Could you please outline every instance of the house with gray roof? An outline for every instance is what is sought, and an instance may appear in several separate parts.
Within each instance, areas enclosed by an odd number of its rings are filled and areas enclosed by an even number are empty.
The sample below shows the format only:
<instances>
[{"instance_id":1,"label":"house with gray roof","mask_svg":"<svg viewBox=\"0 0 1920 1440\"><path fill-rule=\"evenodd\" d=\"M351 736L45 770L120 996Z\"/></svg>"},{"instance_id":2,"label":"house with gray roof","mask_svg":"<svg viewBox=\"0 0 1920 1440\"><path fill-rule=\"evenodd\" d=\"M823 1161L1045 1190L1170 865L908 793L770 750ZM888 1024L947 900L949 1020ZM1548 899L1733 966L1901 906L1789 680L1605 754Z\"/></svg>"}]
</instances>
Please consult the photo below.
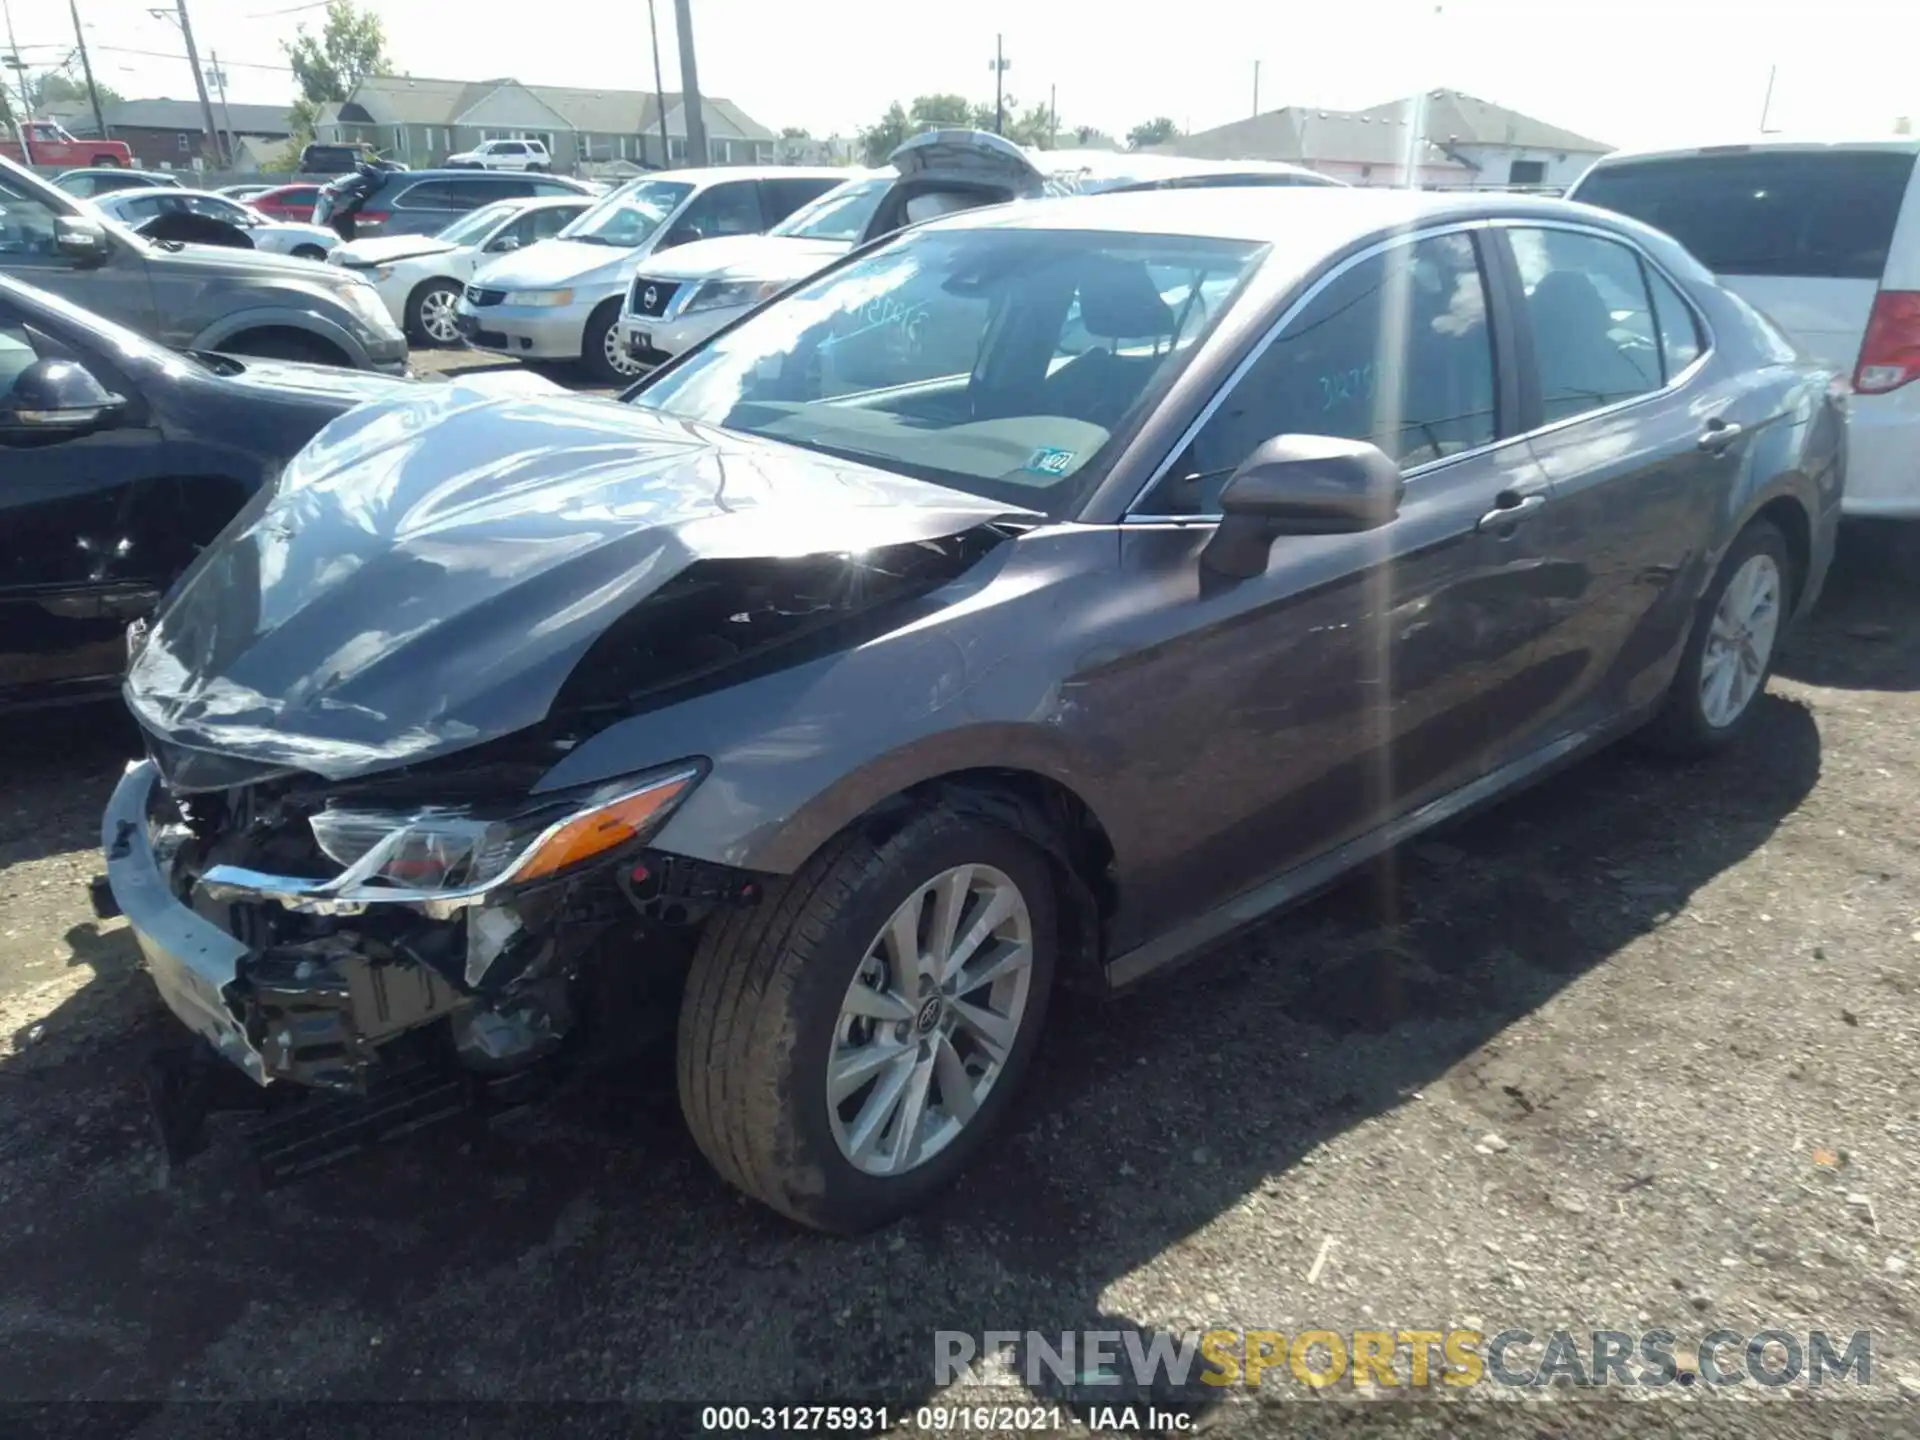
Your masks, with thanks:
<instances>
[{"instance_id":1,"label":"house with gray roof","mask_svg":"<svg viewBox=\"0 0 1920 1440\"><path fill-rule=\"evenodd\" d=\"M416 169L437 164L490 138L541 139L561 171L627 163L655 168L686 163L686 110L681 94L664 94L667 146L662 153L659 104L653 92L524 84L512 78L469 81L386 75L365 78L346 101L322 109L316 138L332 142L363 142ZM776 134L722 97L705 96L702 103L711 164L771 163L775 158Z\"/></svg>"},{"instance_id":2,"label":"house with gray roof","mask_svg":"<svg viewBox=\"0 0 1920 1440\"><path fill-rule=\"evenodd\" d=\"M1305 166L1357 185L1403 186L1416 166L1420 184L1437 188L1520 185L1565 188L1611 146L1456 91L1439 90L1355 112L1288 106L1187 136L1153 149L1191 157L1230 160L1278 160Z\"/></svg>"},{"instance_id":3,"label":"house with gray roof","mask_svg":"<svg viewBox=\"0 0 1920 1440\"><path fill-rule=\"evenodd\" d=\"M134 153L136 164L145 169L221 169L219 149L206 134L203 113L198 100L153 99L110 100L102 107L109 137L126 142ZM236 152L275 153L284 150L293 128L287 106L223 104L216 97L213 104L215 124L223 132L231 131ZM46 108L75 135L92 136L97 130L90 106L85 99L68 99Z\"/></svg>"}]
</instances>

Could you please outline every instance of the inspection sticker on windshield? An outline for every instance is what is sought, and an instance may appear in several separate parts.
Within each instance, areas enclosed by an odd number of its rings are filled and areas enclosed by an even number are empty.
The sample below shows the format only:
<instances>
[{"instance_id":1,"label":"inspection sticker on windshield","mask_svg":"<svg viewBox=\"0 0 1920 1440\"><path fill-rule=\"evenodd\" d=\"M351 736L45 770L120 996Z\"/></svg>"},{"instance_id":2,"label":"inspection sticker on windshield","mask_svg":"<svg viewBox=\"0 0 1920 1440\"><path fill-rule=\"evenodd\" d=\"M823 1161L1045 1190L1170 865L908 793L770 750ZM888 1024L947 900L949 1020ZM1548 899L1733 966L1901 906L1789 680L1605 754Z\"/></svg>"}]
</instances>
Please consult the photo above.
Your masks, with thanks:
<instances>
[{"instance_id":1,"label":"inspection sticker on windshield","mask_svg":"<svg viewBox=\"0 0 1920 1440\"><path fill-rule=\"evenodd\" d=\"M1076 457L1076 452L1054 447L1040 447L1034 451L1024 467L1027 470L1055 477L1065 476Z\"/></svg>"}]
</instances>

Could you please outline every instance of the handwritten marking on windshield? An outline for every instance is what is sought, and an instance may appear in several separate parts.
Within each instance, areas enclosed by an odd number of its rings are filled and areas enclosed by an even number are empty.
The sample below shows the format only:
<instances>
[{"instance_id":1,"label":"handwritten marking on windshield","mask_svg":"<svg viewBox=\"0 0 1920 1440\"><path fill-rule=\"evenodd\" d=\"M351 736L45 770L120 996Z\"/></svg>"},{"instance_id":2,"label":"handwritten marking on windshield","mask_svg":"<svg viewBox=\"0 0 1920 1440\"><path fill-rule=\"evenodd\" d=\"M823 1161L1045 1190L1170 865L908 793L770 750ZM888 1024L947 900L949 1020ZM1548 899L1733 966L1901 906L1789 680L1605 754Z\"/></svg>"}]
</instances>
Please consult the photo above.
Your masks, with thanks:
<instances>
[{"instance_id":1,"label":"handwritten marking on windshield","mask_svg":"<svg viewBox=\"0 0 1920 1440\"><path fill-rule=\"evenodd\" d=\"M909 343L917 342L928 305L923 301L906 307L890 297L881 296L876 298L852 313L854 317L867 322L852 330L833 335L821 342L821 351L829 350L845 342L874 331L892 327L900 329Z\"/></svg>"}]
</instances>

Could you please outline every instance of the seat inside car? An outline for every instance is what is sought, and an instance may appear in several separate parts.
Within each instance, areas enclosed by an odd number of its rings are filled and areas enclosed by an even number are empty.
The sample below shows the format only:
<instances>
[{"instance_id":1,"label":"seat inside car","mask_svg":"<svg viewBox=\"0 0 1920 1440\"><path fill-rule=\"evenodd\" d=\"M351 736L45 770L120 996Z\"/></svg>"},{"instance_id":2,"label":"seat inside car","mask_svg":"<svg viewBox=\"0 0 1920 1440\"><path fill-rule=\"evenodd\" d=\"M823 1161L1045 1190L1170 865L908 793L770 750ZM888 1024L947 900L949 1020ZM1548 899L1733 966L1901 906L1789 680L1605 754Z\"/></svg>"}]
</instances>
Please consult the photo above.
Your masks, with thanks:
<instances>
[{"instance_id":1,"label":"seat inside car","mask_svg":"<svg viewBox=\"0 0 1920 1440\"><path fill-rule=\"evenodd\" d=\"M1173 340L1178 323L1144 263L1100 256L1082 274L1076 292L1080 327L1103 344L1088 349L1051 374L1043 385L1041 409L1046 412L1110 428L1132 406L1165 358L1167 343ZM1145 353L1121 354L1122 345L1126 342L1151 342Z\"/></svg>"},{"instance_id":2,"label":"seat inside car","mask_svg":"<svg viewBox=\"0 0 1920 1440\"><path fill-rule=\"evenodd\" d=\"M1614 326L1609 309L1590 276L1569 270L1554 270L1539 279L1527 301L1533 325L1542 396L1548 420L1591 408L1594 402L1641 393L1647 388L1645 375L1608 336Z\"/></svg>"}]
</instances>

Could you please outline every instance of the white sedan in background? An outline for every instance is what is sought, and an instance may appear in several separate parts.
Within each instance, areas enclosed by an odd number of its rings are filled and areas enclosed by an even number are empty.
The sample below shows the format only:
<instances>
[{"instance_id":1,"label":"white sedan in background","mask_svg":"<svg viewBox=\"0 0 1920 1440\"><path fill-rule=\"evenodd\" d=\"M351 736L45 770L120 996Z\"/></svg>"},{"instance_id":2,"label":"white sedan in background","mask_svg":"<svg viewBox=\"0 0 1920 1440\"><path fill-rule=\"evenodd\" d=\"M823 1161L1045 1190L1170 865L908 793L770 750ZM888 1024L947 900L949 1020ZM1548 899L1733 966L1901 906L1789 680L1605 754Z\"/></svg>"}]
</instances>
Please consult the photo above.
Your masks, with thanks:
<instances>
[{"instance_id":1,"label":"white sedan in background","mask_svg":"<svg viewBox=\"0 0 1920 1440\"><path fill-rule=\"evenodd\" d=\"M167 213L188 213L222 221L244 231L257 250L323 261L340 242L340 236L329 227L274 220L238 200L214 192L169 188L149 188L111 193L94 199L92 203L102 212L134 228Z\"/></svg>"},{"instance_id":2,"label":"white sedan in background","mask_svg":"<svg viewBox=\"0 0 1920 1440\"><path fill-rule=\"evenodd\" d=\"M482 260L521 249L551 237L595 202L592 196L508 199L478 208L432 235L395 235L358 240L338 246L328 257L331 263L357 271L370 279L395 320L416 344L451 346L460 343L455 321L455 303Z\"/></svg>"}]
</instances>

